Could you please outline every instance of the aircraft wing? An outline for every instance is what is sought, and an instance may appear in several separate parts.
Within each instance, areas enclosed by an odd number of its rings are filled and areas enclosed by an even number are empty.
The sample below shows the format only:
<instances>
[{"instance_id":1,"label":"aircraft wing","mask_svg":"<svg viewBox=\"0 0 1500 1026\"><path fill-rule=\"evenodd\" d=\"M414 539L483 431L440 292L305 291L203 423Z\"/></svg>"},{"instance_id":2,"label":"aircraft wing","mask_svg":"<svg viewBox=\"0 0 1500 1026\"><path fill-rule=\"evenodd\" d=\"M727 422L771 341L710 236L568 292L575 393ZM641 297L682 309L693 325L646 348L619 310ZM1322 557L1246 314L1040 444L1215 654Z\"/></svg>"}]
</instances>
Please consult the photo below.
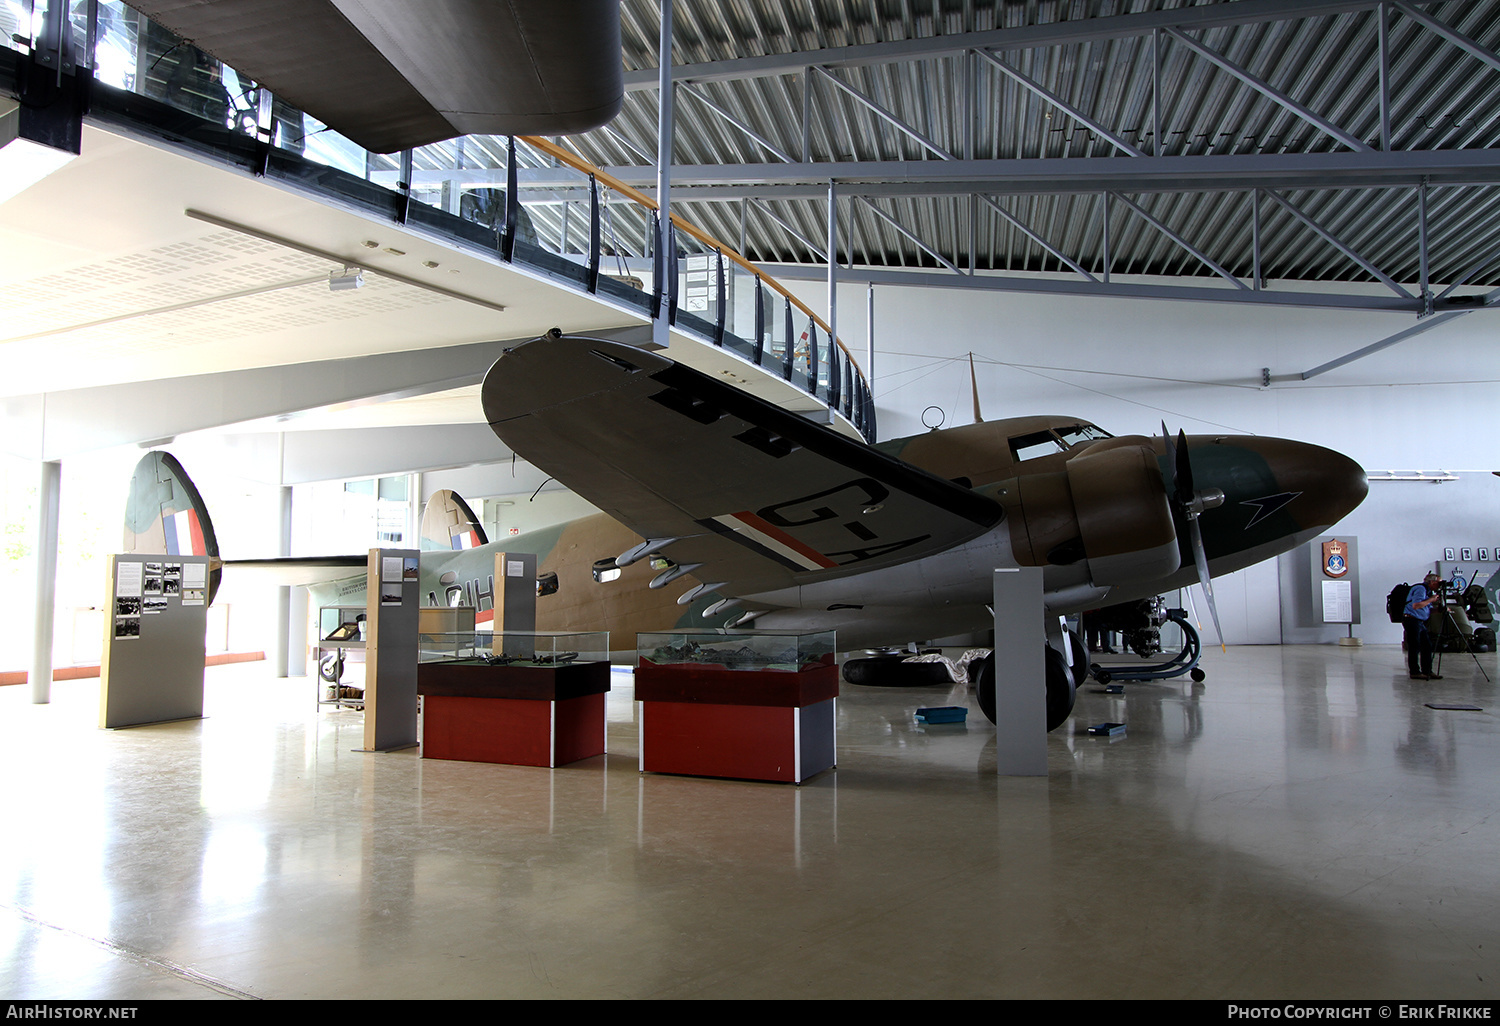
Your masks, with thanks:
<instances>
[{"instance_id":1,"label":"aircraft wing","mask_svg":"<svg viewBox=\"0 0 1500 1026\"><path fill-rule=\"evenodd\" d=\"M243 577L246 571L255 572L258 583L285 586L309 586L362 575L367 571L368 555L348 555L327 557L293 557L258 559L224 560L223 566L233 571L237 577Z\"/></svg>"},{"instance_id":2,"label":"aircraft wing","mask_svg":"<svg viewBox=\"0 0 1500 1026\"><path fill-rule=\"evenodd\" d=\"M724 595L747 595L903 563L951 548L986 532L1003 518L1000 504L679 363L630 346L587 338L548 335L508 350L489 371L481 391L487 421L507 446L648 540L677 540L651 547Z\"/></svg>"}]
</instances>

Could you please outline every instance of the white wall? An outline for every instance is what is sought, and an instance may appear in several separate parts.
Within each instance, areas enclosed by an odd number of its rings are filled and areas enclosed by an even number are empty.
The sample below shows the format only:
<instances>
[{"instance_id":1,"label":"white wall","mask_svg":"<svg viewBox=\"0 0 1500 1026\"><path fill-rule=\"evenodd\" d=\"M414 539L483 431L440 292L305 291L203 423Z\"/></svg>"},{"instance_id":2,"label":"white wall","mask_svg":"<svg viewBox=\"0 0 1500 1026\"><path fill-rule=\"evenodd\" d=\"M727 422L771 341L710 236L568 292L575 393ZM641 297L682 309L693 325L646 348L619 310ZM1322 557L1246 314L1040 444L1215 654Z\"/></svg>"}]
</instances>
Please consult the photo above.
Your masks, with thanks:
<instances>
[{"instance_id":1,"label":"white wall","mask_svg":"<svg viewBox=\"0 0 1500 1026\"><path fill-rule=\"evenodd\" d=\"M1308 382L1299 373L1408 328L1415 322L1409 315L1136 300L1078 298L880 286L876 288L874 381L880 438L922 432L922 408L937 404L951 427L971 420L968 352L973 351L985 418L1044 413L1079 415L1116 434L1158 432L1164 419L1170 431L1253 433L1302 439L1344 452L1370 470L1438 468L1480 471L1443 485L1373 482L1369 498L1338 529L1360 538L1363 622L1354 632L1372 643L1399 643L1400 630L1384 617L1384 596L1395 583L1420 577L1447 546L1500 545L1500 480L1487 472L1499 467L1500 313L1478 312ZM1280 628L1279 567L1274 561L1215 582L1229 642L1329 641L1343 631ZM865 285L840 285L838 333L863 364L866 333ZM826 286L799 282L798 293L816 310L826 307ZM1355 291L1357 286L1296 283L1296 290ZM1262 389L1261 368L1269 368L1274 383Z\"/></svg>"}]
</instances>

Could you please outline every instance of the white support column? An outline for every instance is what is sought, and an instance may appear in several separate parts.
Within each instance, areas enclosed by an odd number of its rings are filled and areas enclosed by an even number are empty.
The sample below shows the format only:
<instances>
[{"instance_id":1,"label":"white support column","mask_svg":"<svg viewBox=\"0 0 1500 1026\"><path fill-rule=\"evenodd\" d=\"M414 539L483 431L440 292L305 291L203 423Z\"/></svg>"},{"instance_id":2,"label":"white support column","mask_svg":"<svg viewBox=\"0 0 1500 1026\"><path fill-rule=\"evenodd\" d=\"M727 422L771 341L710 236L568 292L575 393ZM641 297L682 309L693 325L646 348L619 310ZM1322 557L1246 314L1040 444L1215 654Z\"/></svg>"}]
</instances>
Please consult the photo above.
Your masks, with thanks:
<instances>
[{"instance_id":1,"label":"white support column","mask_svg":"<svg viewBox=\"0 0 1500 1026\"><path fill-rule=\"evenodd\" d=\"M657 160L657 193L660 235L657 241L664 275L671 275L670 247L673 239L670 217L670 172L672 159L673 115L672 56L671 56L673 0L660 0L661 14L659 45L659 106ZM670 343L668 304L669 284L665 279L656 285L661 295L660 313L653 325L653 343L666 348Z\"/></svg>"},{"instance_id":2,"label":"white support column","mask_svg":"<svg viewBox=\"0 0 1500 1026\"><path fill-rule=\"evenodd\" d=\"M29 677L33 704L46 704L50 702L50 689L53 673L53 656L57 558L59 531L61 461L43 461L40 465L40 476L38 496L38 527L36 547L36 588L34 604L34 647Z\"/></svg>"},{"instance_id":3,"label":"white support column","mask_svg":"<svg viewBox=\"0 0 1500 1026\"><path fill-rule=\"evenodd\" d=\"M827 216L828 259L827 266L827 303L830 334L829 361L836 359L837 337L837 196L835 183L831 178L828 183Z\"/></svg>"},{"instance_id":4,"label":"white support column","mask_svg":"<svg viewBox=\"0 0 1500 1026\"><path fill-rule=\"evenodd\" d=\"M995 708L997 727L997 774L1016 776L1043 776L1047 774L1046 645L1042 569L1036 566L994 570L995 649Z\"/></svg>"},{"instance_id":5,"label":"white support column","mask_svg":"<svg viewBox=\"0 0 1500 1026\"><path fill-rule=\"evenodd\" d=\"M275 673L277 677L289 677L292 657L290 639L293 632L291 623L292 607L291 586L279 586L277 590L277 621L274 660ZM279 495L279 523L278 556L285 557L291 556L292 514L292 502L293 490L291 486L281 485Z\"/></svg>"}]
</instances>

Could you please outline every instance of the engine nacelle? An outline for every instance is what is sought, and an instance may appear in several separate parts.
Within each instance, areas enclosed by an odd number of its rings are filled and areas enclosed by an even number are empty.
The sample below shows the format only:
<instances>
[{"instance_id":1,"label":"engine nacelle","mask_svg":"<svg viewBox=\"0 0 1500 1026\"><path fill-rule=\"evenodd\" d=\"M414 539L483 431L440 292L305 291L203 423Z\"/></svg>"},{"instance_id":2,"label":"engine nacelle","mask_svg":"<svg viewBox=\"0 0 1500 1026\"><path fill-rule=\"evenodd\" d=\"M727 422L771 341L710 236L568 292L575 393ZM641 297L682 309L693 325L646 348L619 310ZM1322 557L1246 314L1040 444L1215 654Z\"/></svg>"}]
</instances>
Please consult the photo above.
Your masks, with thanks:
<instances>
[{"instance_id":1,"label":"engine nacelle","mask_svg":"<svg viewBox=\"0 0 1500 1026\"><path fill-rule=\"evenodd\" d=\"M1140 438L1139 444L1123 444L1123 438L1102 446L1095 446L1066 462L1066 471L1084 556L1088 560L1091 580L1098 585L1112 585L1172 574L1180 565L1176 531L1162 472L1154 449L1146 438Z\"/></svg>"}]
</instances>

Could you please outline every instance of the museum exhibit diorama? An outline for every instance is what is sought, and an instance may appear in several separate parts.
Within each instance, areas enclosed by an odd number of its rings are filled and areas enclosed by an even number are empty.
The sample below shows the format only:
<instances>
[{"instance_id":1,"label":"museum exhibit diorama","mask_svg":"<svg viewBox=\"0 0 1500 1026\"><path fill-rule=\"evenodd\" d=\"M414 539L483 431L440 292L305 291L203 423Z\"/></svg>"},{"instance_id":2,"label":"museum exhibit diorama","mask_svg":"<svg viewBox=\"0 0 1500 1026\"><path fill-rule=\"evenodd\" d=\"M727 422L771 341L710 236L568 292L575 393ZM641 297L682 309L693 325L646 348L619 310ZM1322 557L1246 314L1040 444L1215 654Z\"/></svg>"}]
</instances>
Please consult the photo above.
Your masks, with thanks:
<instances>
[{"instance_id":1,"label":"museum exhibit diorama","mask_svg":"<svg viewBox=\"0 0 1500 1026\"><path fill-rule=\"evenodd\" d=\"M0 994L25 1000L185 998L840 997L1135 998L1492 1003L1500 980L1489 935L1500 904L1496 627L1500 574L1493 328L1500 271L1500 0L743 1L555 0L545 4L0 0L0 397L7 546L0 621L33 628L0 644L0 714L16 844L0 860Z\"/></svg>"}]
</instances>

